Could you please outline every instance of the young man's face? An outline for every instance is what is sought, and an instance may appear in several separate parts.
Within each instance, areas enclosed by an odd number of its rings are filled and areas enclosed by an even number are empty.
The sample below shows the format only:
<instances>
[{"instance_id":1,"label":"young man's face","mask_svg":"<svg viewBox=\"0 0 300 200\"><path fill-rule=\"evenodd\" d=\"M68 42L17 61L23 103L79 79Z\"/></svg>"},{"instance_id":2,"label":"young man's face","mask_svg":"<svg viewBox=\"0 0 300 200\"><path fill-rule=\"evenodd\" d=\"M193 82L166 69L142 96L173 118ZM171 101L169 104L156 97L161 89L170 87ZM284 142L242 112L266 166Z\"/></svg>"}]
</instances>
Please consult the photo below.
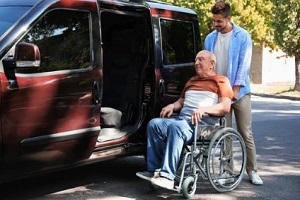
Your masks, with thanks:
<instances>
[{"instance_id":1,"label":"young man's face","mask_svg":"<svg viewBox=\"0 0 300 200\"><path fill-rule=\"evenodd\" d=\"M213 14L212 21L213 19L213 25L215 29L219 32L223 33L226 32L226 28L228 24L230 21L230 16L228 17L223 17L223 15L219 14Z\"/></svg>"}]
</instances>

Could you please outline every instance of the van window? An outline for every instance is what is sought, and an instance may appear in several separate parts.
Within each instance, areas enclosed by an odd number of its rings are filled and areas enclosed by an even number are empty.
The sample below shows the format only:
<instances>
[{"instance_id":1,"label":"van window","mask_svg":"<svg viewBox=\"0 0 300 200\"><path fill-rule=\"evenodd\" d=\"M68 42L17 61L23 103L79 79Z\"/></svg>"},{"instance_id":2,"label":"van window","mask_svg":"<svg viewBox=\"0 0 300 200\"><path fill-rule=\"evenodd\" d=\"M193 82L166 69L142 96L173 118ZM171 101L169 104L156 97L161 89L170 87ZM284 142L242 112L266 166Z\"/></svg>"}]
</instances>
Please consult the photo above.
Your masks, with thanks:
<instances>
[{"instance_id":1,"label":"van window","mask_svg":"<svg viewBox=\"0 0 300 200\"><path fill-rule=\"evenodd\" d=\"M87 68L90 64L90 44L89 21L89 13L87 12L66 10L54 10L42 17L25 36L22 41L36 44L39 47L41 55L41 67L35 70L37 72L44 72L60 70Z\"/></svg>"},{"instance_id":2,"label":"van window","mask_svg":"<svg viewBox=\"0 0 300 200\"><path fill-rule=\"evenodd\" d=\"M161 19L160 22L161 26L162 46L164 53L166 54L167 60L162 63L168 63L169 65L187 63L194 62L194 37L193 24L189 22L171 20L165 19Z\"/></svg>"}]
</instances>

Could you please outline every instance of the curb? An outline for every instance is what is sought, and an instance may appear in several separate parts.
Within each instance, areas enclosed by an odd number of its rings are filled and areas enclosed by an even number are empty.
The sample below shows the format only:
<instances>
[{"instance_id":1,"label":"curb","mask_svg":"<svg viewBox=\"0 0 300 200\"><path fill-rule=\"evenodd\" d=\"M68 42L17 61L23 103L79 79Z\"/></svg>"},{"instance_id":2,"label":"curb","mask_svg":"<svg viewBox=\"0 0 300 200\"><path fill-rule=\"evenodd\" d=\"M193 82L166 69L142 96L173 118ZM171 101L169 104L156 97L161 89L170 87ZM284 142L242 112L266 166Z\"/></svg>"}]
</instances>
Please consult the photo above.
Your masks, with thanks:
<instances>
[{"instance_id":1,"label":"curb","mask_svg":"<svg viewBox=\"0 0 300 200\"><path fill-rule=\"evenodd\" d=\"M296 101L300 101L300 97L292 96L276 95L265 94L259 93L251 93L251 95L259 96L264 97L271 98L286 99Z\"/></svg>"}]
</instances>

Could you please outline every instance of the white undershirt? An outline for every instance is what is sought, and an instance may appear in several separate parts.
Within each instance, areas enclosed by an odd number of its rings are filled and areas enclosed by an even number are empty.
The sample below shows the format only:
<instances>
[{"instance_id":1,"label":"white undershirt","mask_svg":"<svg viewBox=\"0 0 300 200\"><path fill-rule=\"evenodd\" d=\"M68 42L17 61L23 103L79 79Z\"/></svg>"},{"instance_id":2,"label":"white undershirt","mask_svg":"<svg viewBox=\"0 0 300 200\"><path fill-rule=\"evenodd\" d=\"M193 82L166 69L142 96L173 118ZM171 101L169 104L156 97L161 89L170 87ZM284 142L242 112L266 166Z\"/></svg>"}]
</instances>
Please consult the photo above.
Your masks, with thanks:
<instances>
[{"instance_id":1,"label":"white undershirt","mask_svg":"<svg viewBox=\"0 0 300 200\"><path fill-rule=\"evenodd\" d=\"M228 59L228 52L229 44L231 37L233 31L231 30L230 32L223 34L219 32L217 38L216 44L214 49L214 53L216 56L217 61L216 64L216 70L215 70L217 74L227 76L227 71L228 65L227 67Z\"/></svg>"},{"instance_id":2,"label":"white undershirt","mask_svg":"<svg viewBox=\"0 0 300 200\"><path fill-rule=\"evenodd\" d=\"M218 94L214 93L215 92L206 91L188 90L185 94L185 98L183 108L181 109L180 116L181 118L185 118L189 119L191 115L197 108L210 106L218 103Z\"/></svg>"}]
</instances>

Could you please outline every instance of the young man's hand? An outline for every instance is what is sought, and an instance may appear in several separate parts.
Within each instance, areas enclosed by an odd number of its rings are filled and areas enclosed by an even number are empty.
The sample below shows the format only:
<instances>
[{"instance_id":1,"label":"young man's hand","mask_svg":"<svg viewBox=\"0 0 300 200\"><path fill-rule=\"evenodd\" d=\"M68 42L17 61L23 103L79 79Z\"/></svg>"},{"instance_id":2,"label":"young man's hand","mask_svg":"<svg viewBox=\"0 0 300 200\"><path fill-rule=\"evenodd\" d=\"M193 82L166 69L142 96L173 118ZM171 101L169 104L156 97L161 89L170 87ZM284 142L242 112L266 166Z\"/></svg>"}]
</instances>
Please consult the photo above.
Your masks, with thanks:
<instances>
[{"instance_id":1,"label":"young man's hand","mask_svg":"<svg viewBox=\"0 0 300 200\"><path fill-rule=\"evenodd\" d=\"M234 86L233 87L233 96L232 100L235 101L238 99L238 95L240 88L240 86L236 85Z\"/></svg>"}]
</instances>

